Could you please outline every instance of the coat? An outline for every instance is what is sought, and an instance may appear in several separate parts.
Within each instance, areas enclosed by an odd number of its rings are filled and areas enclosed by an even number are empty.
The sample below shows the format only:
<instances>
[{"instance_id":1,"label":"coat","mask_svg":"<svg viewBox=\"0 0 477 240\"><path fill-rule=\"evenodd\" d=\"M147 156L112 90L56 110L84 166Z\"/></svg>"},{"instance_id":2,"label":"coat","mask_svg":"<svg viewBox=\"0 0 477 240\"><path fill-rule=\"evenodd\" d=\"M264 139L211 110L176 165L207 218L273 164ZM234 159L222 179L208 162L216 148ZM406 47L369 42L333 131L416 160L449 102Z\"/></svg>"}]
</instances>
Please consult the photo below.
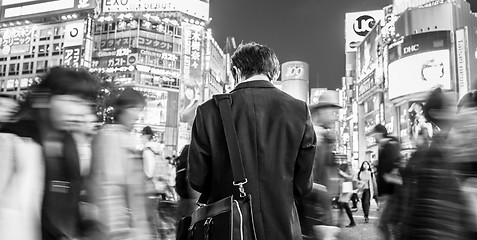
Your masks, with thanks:
<instances>
[{"instance_id":1,"label":"coat","mask_svg":"<svg viewBox=\"0 0 477 240\"><path fill-rule=\"evenodd\" d=\"M295 197L305 195L311 191L313 182L312 173L316 139L308 108L306 104L277 89L268 81L259 80L241 83L231 92L232 102L231 108L248 182L245 186L246 192L252 195L253 213L258 240L273 239L302 239L299 220L295 204ZM208 194L208 203L215 202L231 195L238 197L238 190L233 184L233 176L220 114L214 100L209 100L198 108L192 131L192 136L189 152L189 180L192 187L199 192Z\"/></svg>"},{"instance_id":2,"label":"coat","mask_svg":"<svg viewBox=\"0 0 477 240\"><path fill-rule=\"evenodd\" d=\"M415 171L415 185L416 189L412 193L416 195L411 199L409 217L408 229L409 239L415 240L424 239L463 239L464 231L462 223L463 204L463 200L456 174L452 170L450 161L451 157L447 142L447 138L445 133L434 134L431 146L422 155Z\"/></svg>"},{"instance_id":3,"label":"coat","mask_svg":"<svg viewBox=\"0 0 477 240\"><path fill-rule=\"evenodd\" d=\"M43 197L45 168L44 160L40 143L38 130L34 121L6 124L0 132L0 229L0 239L41 240L41 209Z\"/></svg>"},{"instance_id":4,"label":"coat","mask_svg":"<svg viewBox=\"0 0 477 240\"><path fill-rule=\"evenodd\" d=\"M139 144L139 140L134 138L130 131L123 126L118 124L111 124L104 127L98 134L93 141L92 182L91 187L95 204L98 206L99 210L100 221L105 225L104 231L95 239L153 239L153 234L151 231L147 211L153 211L154 209L146 210L146 198L145 185L146 175L143 170L143 164L140 152L138 148Z\"/></svg>"},{"instance_id":5,"label":"coat","mask_svg":"<svg viewBox=\"0 0 477 240\"><path fill-rule=\"evenodd\" d=\"M384 175L391 173L395 169L399 167L400 159L401 161L400 147L399 143L396 139L392 138L385 138L380 144L378 156L377 175L377 184L378 196L391 195L394 193L395 187L393 183L389 183L384 179Z\"/></svg>"}]
</instances>

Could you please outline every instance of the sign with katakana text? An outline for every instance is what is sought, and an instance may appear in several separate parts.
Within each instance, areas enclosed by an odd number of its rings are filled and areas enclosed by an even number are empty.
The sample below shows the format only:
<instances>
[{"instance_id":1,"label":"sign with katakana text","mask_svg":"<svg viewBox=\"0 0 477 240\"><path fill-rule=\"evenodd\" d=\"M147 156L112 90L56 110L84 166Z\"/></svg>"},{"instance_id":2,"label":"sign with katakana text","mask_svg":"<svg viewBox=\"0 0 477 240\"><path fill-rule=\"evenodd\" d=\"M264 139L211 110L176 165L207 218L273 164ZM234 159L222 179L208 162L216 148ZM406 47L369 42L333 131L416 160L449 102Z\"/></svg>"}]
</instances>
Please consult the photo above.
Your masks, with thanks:
<instances>
[{"instance_id":1,"label":"sign with katakana text","mask_svg":"<svg viewBox=\"0 0 477 240\"><path fill-rule=\"evenodd\" d=\"M82 53L81 48L81 46L74 46L70 47L66 47L64 50L63 66L70 66L76 68L77 68L80 66Z\"/></svg>"},{"instance_id":2,"label":"sign with katakana text","mask_svg":"<svg viewBox=\"0 0 477 240\"><path fill-rule=\"evenodd\" d=\"M11 28L0 30L0 47L2 55L6 55L12 53L27 53L30 49L30 45L32 37L32 28L28 26L23 27Z\"/></svg>"},{"instance_id":3,"label":"sign with katakana text","mask_svg":"<svg viewBox=\"0 0 477 240\"><path fill-rule=\"evenodd\" d=\"M139 37L133 39L133 46L136 46L136 43L138 47L146 47L163 50L170 51L172 52L173 48L173 44L171 43L159 40L151 39L149 38Z\"/></svg>"}]
</instances>

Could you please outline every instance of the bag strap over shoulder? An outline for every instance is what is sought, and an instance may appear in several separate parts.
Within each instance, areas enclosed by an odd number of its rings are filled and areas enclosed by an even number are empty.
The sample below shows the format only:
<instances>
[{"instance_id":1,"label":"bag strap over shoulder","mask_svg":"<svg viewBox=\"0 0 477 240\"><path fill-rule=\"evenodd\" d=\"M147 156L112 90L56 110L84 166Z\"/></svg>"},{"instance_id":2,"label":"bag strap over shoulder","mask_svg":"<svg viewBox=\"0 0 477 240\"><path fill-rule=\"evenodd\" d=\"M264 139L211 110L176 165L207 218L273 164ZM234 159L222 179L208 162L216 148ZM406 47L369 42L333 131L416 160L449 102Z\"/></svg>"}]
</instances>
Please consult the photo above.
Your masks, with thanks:
<instances>
[{"instance_id":1,"label":"bag strap over shoulder","mask_svg":"<svg viewBox=\"0 0 477 240\"><path fill-rule=\"evenodd\" d=\"M233 184L239 187L241 197L245 197L245 193L243 185L247 183L247 180L244 169L242 156L240 151L238 139L232 116L231 106L232 104L232 99L230 94L221 94L217 95L214 95L214 99L219 108L226 139L233 175L234 180Z\"/></svg>"}]
</instances>

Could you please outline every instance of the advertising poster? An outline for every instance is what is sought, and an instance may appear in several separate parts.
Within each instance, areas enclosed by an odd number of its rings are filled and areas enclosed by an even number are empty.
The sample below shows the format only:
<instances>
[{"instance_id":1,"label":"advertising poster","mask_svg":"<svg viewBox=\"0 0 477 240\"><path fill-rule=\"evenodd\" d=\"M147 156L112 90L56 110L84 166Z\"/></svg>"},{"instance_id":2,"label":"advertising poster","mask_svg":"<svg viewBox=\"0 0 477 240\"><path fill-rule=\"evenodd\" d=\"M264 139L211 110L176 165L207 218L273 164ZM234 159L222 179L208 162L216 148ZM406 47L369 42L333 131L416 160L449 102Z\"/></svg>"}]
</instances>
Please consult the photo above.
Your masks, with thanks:
<instances>
[{"instance_id":1,"label":"advertising poster","mask_svg":"<svg viewBox=\"0 0 477 240\"><path fill-rule=\"evenodd\" d=\"M467 93L468 93L470 89L469 82L469 68L468 63L469 59L468 52L469 54L468 37L468 32L467 28L463 28L456 31L455 36L456 47L457 67L458 89L459 99L463 97Z\"/></svg>"},{"instance_id":2,"label":"advertising poster","mask_svg":"<svg viewBox=\"0 0 477 240\"><path fill-rule=\"evenodd\" d=\"M64 48L63 63L64 66L68 66L72 67L77 68L80 66L81 62L82 51L81 50L81 46L72 46L70 47L66 47Z\"/></svg>"},{"instance_id":3,"label":"advertising poster","mask_svg":"<svg viewBox=\"0 0 477 240\"><path fill-rule=\"evenodd\" d=\"M376 25L368 34L363 40L359 46L357 50L358 51L357 56L359 63L357 71L358 78L358 82L368 75L368 74L376 69L378 64L378 56L377 51L379 40L380 26Z\"/></svg>"},{"instance_id":4,"label":"advertising poster","mask_svg":"<svg viewBox=\"0 0 477 240\"><path fill-rule=\"evenodd\" d=\"M389 98L392 99L414 93L429 91L433 88L440 87L447 90L451 89L451 83L452 77L450 63L451 65L450 54L450 33L446 31L432 32L414 35L405 38L403 42L389 50Z\"/></svg>"},{"instance_id":5,"label":"advertising poster","mask_svg":"<svg viewBox=\"0 0 477 240\"><path fill-rule=\"evenodd\" d=\"M180 85L179 104L179 140L177 149L179 150L183 148L183 146L190 143L192 126L195 118L197 107L203 102L203 97L201 94L202 68L203 46L202 48L204 32L201 29L188 26L184 26L184 58L183 71L184 75L183 80Z\"/></svg>"},{"instance_id":6,"label":"advertising poster","mask_svg":"<svg viewBox=\"0 0 477 240\"><path fill-rule=\"evenodd\" d=\"M165 126L167 118L167 110L168 92L163 90L152 89L146 88L138 88L134 88L141 92L146 98L146 106L143 111L140 115L137 123L142 124L149 126Z\"/></svg>"},{"instance_id":7,"label":"advertising poster","mask_svg":"<svg viewBox=\"0 0 477 240\"><path fill-rule=\"evenodd\" d=\"M345 18L345 52L355 52L360 43L365 37L373 28L377 23L383 20L384 16L384 10L373 10L375 11L370 11L356 12L346 13Z\"/></svg>"},{"instance_id":8,"label":"advertising poster","mask_svg":"<svg viewBox=\"0 0 477 240\"><path fill-rule=\"evenodd\" d=\"M30 45L32 40L32 36L33 30L31 26L23 26L25 27L9 28L0 30L0 55L4 55L22 53L26 53L30 51Z\"/></svg>"}]
</instances>

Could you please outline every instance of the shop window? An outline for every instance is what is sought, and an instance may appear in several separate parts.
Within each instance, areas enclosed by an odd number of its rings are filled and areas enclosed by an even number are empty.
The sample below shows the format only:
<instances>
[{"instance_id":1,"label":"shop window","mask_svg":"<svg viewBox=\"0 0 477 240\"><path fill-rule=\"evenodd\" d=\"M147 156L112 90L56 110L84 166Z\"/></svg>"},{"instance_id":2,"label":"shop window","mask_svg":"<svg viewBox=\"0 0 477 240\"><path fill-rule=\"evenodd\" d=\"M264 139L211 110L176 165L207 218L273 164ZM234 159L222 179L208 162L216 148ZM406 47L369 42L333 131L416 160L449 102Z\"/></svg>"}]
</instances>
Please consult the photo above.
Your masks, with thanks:
<instances>
[{"instance_id":1,"label":"shop window","mask_svg":"<svg viewBox=\"0 0 477 240\"><path fill-rule=\"evenodd\" d=\"M37 73L43 73L47 71L48 63L48 61L47 60L43 60L41 61L37 61L36 72Z\"/></svg>"},{"instance_id":2,"label":"shop window","mask_svg":"<svg viewBox=\"0 0 477 240\"><path fill-rule=\"evenodd\" d=\"M40 41L44 41L49 40L51 36L53 33L52 34L52 29L50 28L46 28L48 29L44 29L40 30L40 34L39 39Z\"/></svg>"},{"instance_id":3,"label":"shop window","mask_svg":"<svg viewBox=\"0 0 477 240\"><path fill-rule=\"evenodd\" d=\"M23 62L22 74L32 74L33 72L33 62L25 62L24 64Z\"/></svg>"},{"instance_id":4,"label":"shop window","mask_svg":"<svg viewBox=\"0 0 477 240\"><path fill-rule=\"evenodd\" d=\"M7 65L5 64L0 64L0 76L6 76L7 69Z\"/></svg>"},{"instance_id":5,"label":"shop window","mask_svg":"<svg viewBox=\"0 0 477 240\"><path fill-rule=\"evenodd\" d=\"M19 75L20 69L20 63L13 63L9 65L9 76Z\"/></svg>"},{"instance_id":6,"label":"shop window","mask_svg":"<svg viewBox=\"0 0 477 240\"><path fill-rule=\"evenodd\" d=\"M50 45L48 44L46 45L42 45L38 46L38 55L39 57L48 56L48 53L50 49Z\"/></svg>"},{"instance_id":7,"label":"shop window","mask_svg":"<svg viewBox=\"0 0 477 240\"><path fill-rule=\"evenodd\" d=\"M173 43L173 52L177 53L181 53L182 52L182 48L181 44L177 43Z\"/></svg>"},{"instance_id":8,"label":"shop window","mask_svg":"<svg viewBox=\"0 0 477 240\"><path fill-rule=\"evenodd\" d=\"M182 36L182 29L179 27L177 27L176 26L174 35L177 36Z\"/></svg>"},{"instance_id":9,"label":"shop window","mask_svg":"<svg viewBox=\"0 0 477 240\"><path fill-rule=\"evenodd\" d=\"M53 51L52 53L54 56L59 55L63 53L63 43L54 43L53 46Z\"/></svg>"},{"instance_id":10,"label":"shop window","mask_svg":"<svg viewBox=\"0 0 477 240\"><path fill-rule=\"evenodd\" d=\"M55 39L61 39L64 35L64 29L65 31L64 27L55 27L53 31L54 40Z\"/></svg>"}]
</instances>

